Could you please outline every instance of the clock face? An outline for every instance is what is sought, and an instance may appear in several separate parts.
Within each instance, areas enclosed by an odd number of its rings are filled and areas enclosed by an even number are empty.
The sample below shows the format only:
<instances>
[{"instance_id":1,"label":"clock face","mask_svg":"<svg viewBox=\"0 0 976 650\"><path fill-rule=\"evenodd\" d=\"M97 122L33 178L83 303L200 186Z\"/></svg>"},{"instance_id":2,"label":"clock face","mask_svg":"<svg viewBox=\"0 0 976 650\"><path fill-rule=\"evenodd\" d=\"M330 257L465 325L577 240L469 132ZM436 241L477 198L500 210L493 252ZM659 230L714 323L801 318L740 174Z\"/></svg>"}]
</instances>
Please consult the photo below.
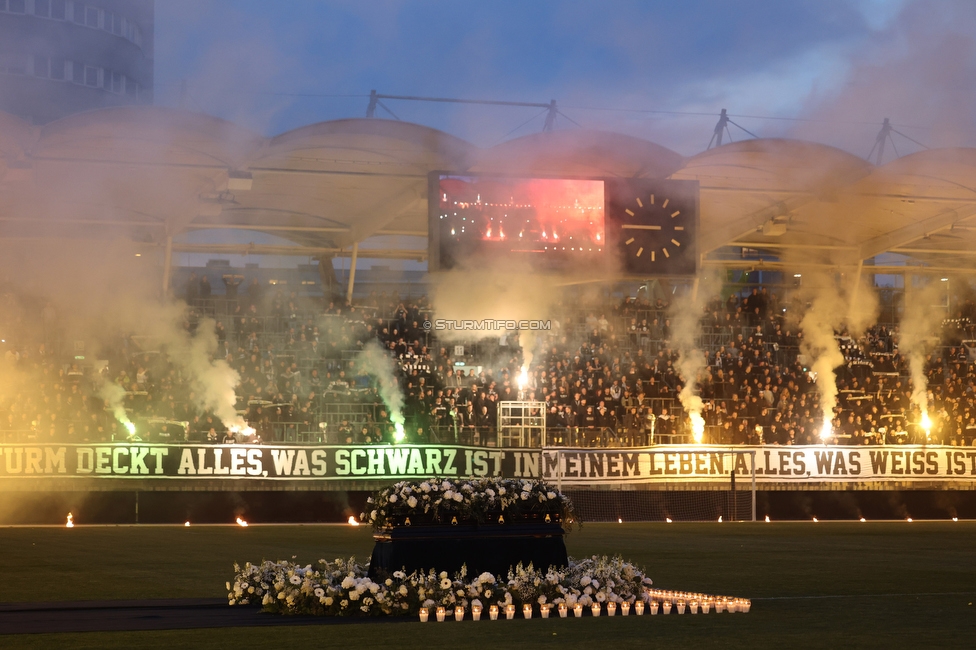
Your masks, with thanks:
<instances>
[{"instance_id":1,"label":"clock face","mask_svg":"<svg viewBox=\"0 0 976 650\"><path fill-rule=\"evenodd\" d=\"M694 275L698 271L697 248L698 204L697 199L697 181L632 180L615 182L608 200L608 236L612 231L619 262L626 274L644 277Z\"/></svg>"}]
</instances>

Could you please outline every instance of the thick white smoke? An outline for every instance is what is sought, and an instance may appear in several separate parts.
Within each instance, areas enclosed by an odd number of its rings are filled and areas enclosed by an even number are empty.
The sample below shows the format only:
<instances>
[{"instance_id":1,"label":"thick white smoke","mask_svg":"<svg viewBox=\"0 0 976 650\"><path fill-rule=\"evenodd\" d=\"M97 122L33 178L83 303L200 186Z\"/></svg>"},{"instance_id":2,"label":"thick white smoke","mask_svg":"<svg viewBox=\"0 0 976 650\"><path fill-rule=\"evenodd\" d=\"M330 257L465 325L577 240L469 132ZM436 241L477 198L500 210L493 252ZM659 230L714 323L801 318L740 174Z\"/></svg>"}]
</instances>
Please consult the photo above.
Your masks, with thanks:
<instances>
[{"instance_id":1,"label":"thick white smoke","mask_svg":"<svg viewBox=\"0 0 976 650\"><path fill-rule=\"evenodd\" d=\"M437 274L431 287L431 300L435 318L450 321L479 320L547 320L553 315L561 293L558 279L533 273L530 269L520 270L508 268L502 269L471 271L459 270ZM445 329L437 332L438 338L446 342L469 342L498 337L505 332L498 330L459 330ZM542 339L533 329L518 332L523 355L521 374L526 373Z\"/></svg>"},{"instance_id":2,"label":"thick white smoke","mask_svg":"<svg viewBox=\"0 0 976 650\"><path fill-rule=\"evenodd\" d=\"M380 346L375 340L370 340L357 355L353 362L353 367L357 372L365 374L375 379L380 396L389 411L390 420L394 424L396 442L402 440L404 435L403 425L405 420L403 414L404 398L397 379L395 364L389 353Z\"/></svg>"},{"instance_id":3,"label":"thick white smoke","mask_svg":"<svg viewBox=\"0 0 976 650\"><path fill-rule=\"evenodd\" d=\"M932 283L923 288L913 289L907 286L903 315L899 326L898 351L908 362L912 385L911 403L920 410L923 418L928 416L927 378L925 372L925 357L938 341L938 327L944 313L940 305L940 298L944 297L939 283Z\"/></svg>"},{"instance_id":4,"label":"thick white smoke","mask_svg":"<svg viewBox=\"0 0 976 650\"><path fill-rule=\"evenodd\" d=\"M804 285L803 292L809 301L809 305L800 322L802 336L800 351L809 361L811 371L815 373L822 418L821 438L827 440L832 434L832 422L837 404L838 392L835 369L843 365L845 360L835 336L836 332L846 328L850 336L857 337L876 320L878 303L876 295L870 287L858 285L853 277L838 278L827 273L806 271L803 276Z\"/></svg>"},{"instance_id":5,"label":"thick white smoke","mask_svg":"<svg viewBox=\"0 0 976 650\"><path fill-rule=\"evenodd\" d=\"M240 382L240 375L223 359L213 359L217 346L217 339L215 333L215 322L210 319L203 319L192 338L188 337L182 341L177 358L189 375L194 392L201 406L207 410L212 410L225 426L231 430L238 431L246 429L246 423L236 410L236 388Z\"/></svg>"},{"instance_id":6,"label":"thick white smoke","mask_svg":"<svg viewBox=\"0 0 976 650\"><path fill-rule=\"evenodd\" d=\"M678 396L683 408L689 417L694 441L700 443L704 433L704 421L701 415L704 405L699 393L698 377L707 364L705 354L698 344L702 333L701 322L704 306L709 298L720 286L717 277L698 277L688 292L677 297L672 301L669 314L672 322L671 345L678 354L677 369L683 384Z\"/></svg>"},{"instance_id":7,"label":"thick white smoke","mask_svg":"<svg viewBox=\"0 0 976 650\"><path fill-rule=\"evenodd\" d=\"M131 430L132 424L128 416L124 406L124 401L126 394L126 390L117 383L108 380L102 376L98 374L97 385L97 394L105 403L107 408L111 409L113 415L117 421Z\"/></svg>"}]
</instances>

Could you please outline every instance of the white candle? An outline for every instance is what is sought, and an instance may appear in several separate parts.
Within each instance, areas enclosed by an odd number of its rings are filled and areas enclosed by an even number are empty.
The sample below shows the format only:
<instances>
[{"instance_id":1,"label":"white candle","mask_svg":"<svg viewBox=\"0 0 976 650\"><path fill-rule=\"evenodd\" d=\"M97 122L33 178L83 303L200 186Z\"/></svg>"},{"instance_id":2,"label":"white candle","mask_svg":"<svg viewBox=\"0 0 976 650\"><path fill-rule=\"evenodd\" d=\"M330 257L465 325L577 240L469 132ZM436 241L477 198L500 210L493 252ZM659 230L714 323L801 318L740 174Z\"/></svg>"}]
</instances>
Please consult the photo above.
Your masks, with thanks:
<instances>
[{"instance_id":1,"label":"white candle","mask_svg":"<svg viewBox=\"0 0 976 650\"><path fill-rule=\"evenodd\" d=\"M591 614L595 617L601 616L600 615L601 611L601 607L599 603L593 603L591 606Z\"/></svg>"},{"instance_id":2,"label":"white candle","mask_svg":"<svg viewBox=\"0 0 976 650\"><path fill-rule=\"evenodd\" d=\"M671 602L666 600L663 604L663 614L667 615L671 613L672 606Z\"/></svg>"},{"instance_id":3,"label":"white candle","mask_svg":"<svg viewBox=\"0 0 976 650\"><path fill-rule=\"evenodd\" d=\"M460 606L456 606L454 612L454 616L456 621L460 622L464 619L465 611L464 607Z\"/></svg>"},{"instance_id":4,"label":"white candle","mask_svg":"<svg viewBox=\"0 0 976 650\"><path fill-rule=\"evenodd\" d=\"M494 621L498 619L499 609L497 605L491 605L489 610L490 620Z\"/></svg>"},{"instance_id":5,"label":"white candle","mask_svg":"<svg viewBox=\"0 0 976 650\"><path fill-rule=\"evenodd\" d=\"M512 604L507 605L505 611L507 621L514 619L515 613L515 606Z\"/></svg>"},{"instance_id":6,"label":"white candle","mask_svg":"<svg viewBox=\"0 0 976 650\"><path fill-rule=\"evenodd\" d=\"M689 602L690 613L693 614L697 614L698 612L699 603L697 600L693 600Z\"/></svg>"},{"instance_id":7,"label":"white candle","mask_svg":"<svg viewBox=\"0 0 976 650\"><path fill-rule=\"evenodd\" d=\"M482 607L478 605L474 605L472 608L472 619L475 621L480 621L482 611Z\"/></svg>"},{"instance_id":8,"label":"white candle","mask_svg":"<svg viewBox=\"0 0 976 650\"><path fill-rule=\"evenodd\" d=\"M558 611L560 618L567 618L568 614L568 606L564 603L560 603L558 606Z\"/></svg>"},{"instance_id":9,"label":"white candle","mask_svg":"<svg viewBox=\"0 0 976 650\"><path fill-rule=\"evenodd\" d=\"M550 612L550 604L541 604L540 609L541 617L548 620Z\"/></svg>"},{"instance_id":10,"label":"white candle","mask_svg":"<svg viewBox=\"0 0 976 650\"><path fill-rule=\"evenodd\" d=\"M659 603L656 601L651 601L650 606L649 604L650 614L653 615L657 615L659 610Z\"/></svg>"},{"instance_id":11,"label":"white candle","mask_svg":"<svg viewBox=\"0 0 976 650\"><path fill-rule=\"evenodd\" d=\"M533 609L531 604L524 604L523 607L523 615L525 619L532 619Z\"/></svg>"},{"instance_id":12,"label":"white candle","mask_svg":"<svg viewBox=\"0 0 976 650\"><path fill-rule=\"evenodd\" d=\"M683 615L685 612L686 607L686 603L683 599L679 599L677 603L677 610L679 615Z\"/></svg>"},{"instance_id":13,"label":"white candle","mask_svg":"<svg viewBox=\"0 0 976 650\"><path fill-rule=\"evenodd\" d=\"M574 616L577 617L582 617L583 609L583 608L582 604L577 603L574 607Z\"/></svg>"},{"instance_id":14,"label":"white candle","mask_svg":"<svg viewBox=\"0 0 976 650\"><path fill-rule=\"evenodd\" d=\"M634 605L636 615L641 616L644 614L645 606L644 602L641 600L637 600Z\"/></svg>"},{"instance_id":15,"label":"white candle","mask_svg":"<svg viewBox=\"0 0 976 650\"><path fill-rule=\"evenodd\" d=\"M622 617L623 616L628 616L630 612L631 606L629 602L624 602L620 605Z\"/></svg>"},{"instance_id":16,"label":"white candle","mask_svg":"<svg viewBox=\"0 0 976 650\"><path fill-rule=\"evenodd\" d=\"M425 607L421 607L419 611L419 617L421 622L428 622L429 618L429 610Z\"/></svg>"},{"instance_id":17,"label":"white candle","mask_svg":"<svg viewBox=\"0 0 976 650\"><path fill-rule=\"evenodd\" d=\"M446 611L444 607L438 607L436 611L436 618L437 622L444 622L446 615Z\"/></svg>"}]
</instances>

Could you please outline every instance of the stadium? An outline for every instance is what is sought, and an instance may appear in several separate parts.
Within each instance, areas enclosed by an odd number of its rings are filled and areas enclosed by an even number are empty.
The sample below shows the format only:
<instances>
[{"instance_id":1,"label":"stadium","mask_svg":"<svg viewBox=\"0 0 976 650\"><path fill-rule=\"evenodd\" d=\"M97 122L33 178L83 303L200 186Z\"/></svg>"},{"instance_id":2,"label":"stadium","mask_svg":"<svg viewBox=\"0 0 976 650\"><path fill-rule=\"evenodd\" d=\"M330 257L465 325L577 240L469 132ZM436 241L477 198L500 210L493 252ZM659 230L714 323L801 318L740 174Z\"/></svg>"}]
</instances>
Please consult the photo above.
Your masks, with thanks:
<instances>
[{"instance_id":1,"label":"stadium","mask_svg":"<svg viewBox=\"0 0 976 650\"><path fill-rule=\"evenodd\" d=\"M556 104L369 93L354 117L314 121L276 133L188 107L185 83L178 107L153 104L153 3L0 1L0 35L30 26L20 44L64 34L76 39L73 56L0 54L0 223L0 539L11 583L0 603L0 645L97 647L297 642L349 648L352 636L373 647L497 644L644 646L652 634L670 645L747 647L763 640L802 646L968 645L973 598L972 528L976 515L976 221L976 147L928 147L897 120L878 119L866 158L812 139L755 136L721 108L707 147L689 156L629 132L581 127ZM485 144L393 114L405 102L541 109L542 131Z\"/></svg>"}]
</instances>

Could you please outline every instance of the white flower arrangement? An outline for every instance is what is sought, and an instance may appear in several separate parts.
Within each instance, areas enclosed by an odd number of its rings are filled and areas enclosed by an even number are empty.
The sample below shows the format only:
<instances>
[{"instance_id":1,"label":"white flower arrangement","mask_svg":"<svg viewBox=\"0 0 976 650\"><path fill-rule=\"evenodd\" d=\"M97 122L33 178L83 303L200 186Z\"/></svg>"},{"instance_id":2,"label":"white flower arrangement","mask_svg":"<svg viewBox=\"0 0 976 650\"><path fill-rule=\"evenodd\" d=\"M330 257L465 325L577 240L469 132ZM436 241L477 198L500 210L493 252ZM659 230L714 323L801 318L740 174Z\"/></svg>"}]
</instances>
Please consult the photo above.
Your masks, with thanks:
<instances>
[{"instance_id":1,"label":"white flower arrangement","mask_svg":"<svg viewBox=\"0 0 976 650\"><path fill-rule=\"evenodd\" d=\"M303 566L287 561L235 565L235 581L227 583L229 604L234 605L262 605L265 611L282 614L303 614L337 616L397 616L416 615L420 607L468 607L473 604L558 605L565 602L570 607L578 602L586 606L596 602L632 603L639 599L649 603L648 589L652 583L639 568L618 558L594 557L581 560L570 559L567 567L541 570L519 564L503 580L488 572L468 580L465 567L453 577L444 572L414 572L396 571L377 582L367 577L367 565L357 563L354 558Z\"/></svg>"},{"instance_id":2,"label":"white flower arrangement","mask_svg":"<svg viewBox=\"0 0 976 650\"><path fill-rule=\"evenodd\" d=\"M421 481L401 481L375 493L367 499L367 511L361 514L361 520L372 524L376 530L405 524L407 519L413 519L413 524L449 522L456 518L461 521L497 523L497 516L503 516L506 523L532 518L541 519L548 516L549 522L562 524L568 531L578 521L571 501L552 486L541 480L492 478L458 479L460 480L432 479Z\"/></svg>"}]
</instances>

